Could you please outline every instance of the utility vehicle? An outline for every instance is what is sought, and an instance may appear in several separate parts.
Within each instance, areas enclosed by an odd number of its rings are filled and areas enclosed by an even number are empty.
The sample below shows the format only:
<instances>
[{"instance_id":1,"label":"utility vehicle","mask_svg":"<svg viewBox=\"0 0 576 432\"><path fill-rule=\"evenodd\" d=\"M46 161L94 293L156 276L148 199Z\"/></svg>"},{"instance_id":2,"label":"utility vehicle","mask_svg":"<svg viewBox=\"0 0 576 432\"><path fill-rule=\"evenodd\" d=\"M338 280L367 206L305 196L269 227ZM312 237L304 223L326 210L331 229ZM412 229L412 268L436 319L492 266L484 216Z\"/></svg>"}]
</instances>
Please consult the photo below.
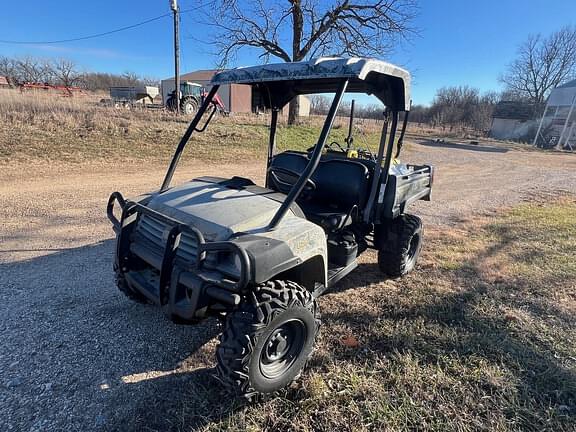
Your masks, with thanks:
<instances>
[{"instance_id":1,"label":"utility vehicle","mask_svg":"<svg viewBox=\"0 0 576 432\"><path fill-rule=\"evenodd\" d=\"M432 166L394 165L403 141L410 104L410 74L403 69L375 59L320 58L312 61L265 65L223 71L214 76L211 88L178 146L159 190L134 200L126 200L117 191L110 196L107 212L117 234L117 246L114 267L118 288L132 300L158 304L177 323L192 323L211 315L225 321L217 350L217 372L222 382L246 397L272 393L284 387L297 377L311 353L319 328L319 311L316 298L356 268L358 256L369 248L377 250L380 269L386 277L400 277L414 268L422 243L422 225L419 218L406 213L409 204L419 199L430 200L433 175ZM265 187L245 178L200 177L174 187L169 186L179 159L192 134L204 131L217 109L211 102L219 87L225 84L244 84L253 86L263 96L271 115ZM307 151L276 151L276 133L280 110L299 94L335 93L317 142ZM373 94L385 105L382 134L378 150L373 154L367 149L355 148L351 135L343 142L327 142L336 114L345 92ZM404 116L400 135L396 135L401 112Z\"/></svg>"}]
</instances>

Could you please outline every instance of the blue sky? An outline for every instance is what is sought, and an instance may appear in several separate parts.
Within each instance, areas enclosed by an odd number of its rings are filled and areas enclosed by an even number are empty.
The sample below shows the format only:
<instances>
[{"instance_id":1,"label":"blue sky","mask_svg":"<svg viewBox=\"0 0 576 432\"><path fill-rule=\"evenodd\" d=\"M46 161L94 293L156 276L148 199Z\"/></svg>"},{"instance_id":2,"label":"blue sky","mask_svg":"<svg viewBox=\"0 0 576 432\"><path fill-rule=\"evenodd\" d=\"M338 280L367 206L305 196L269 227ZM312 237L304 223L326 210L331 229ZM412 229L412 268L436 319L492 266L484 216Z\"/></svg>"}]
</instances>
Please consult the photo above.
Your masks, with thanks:
<instances>
[{"instance_id":1,"label":"blue sky","mask_svg":"<svg viewBox=\"0 0 576 432\"><path fill-rule=\"evenodd\" d=\"M565 25L576 25L576 0L555 0L548 6L537 0L485 0L481 1L449 0L421 0L420 13L414 24L420 29L420 34L385 59L404 66L414 74L413 91L414 103L427 104L431 101L437 88L450 85L467 85L486 90L501 90L498 77L515 54L518 45L531 33L549 33ZM94 2L62 0L51 2L29 0L25 5L11 1L4 2L0 11L0 39L40 41L71 38L110 30L145 20L169 12L168 0L111 1L105 0ZM92 40L54 45L22 45L0 44L0 55L27 55L71 58L87 70L121 73L127 71L162 79L173 74L171 19L168 17L135 29ZM216 59L209 52L209 47L198 42L211 28L196 22L188 13L182 17L182 72L213 67ZM239 57L237 65L248 65L259 61L249 50ZM198 4L198 0L180 0L181 9L192 8Z\"/></svg>"}]
</instances>

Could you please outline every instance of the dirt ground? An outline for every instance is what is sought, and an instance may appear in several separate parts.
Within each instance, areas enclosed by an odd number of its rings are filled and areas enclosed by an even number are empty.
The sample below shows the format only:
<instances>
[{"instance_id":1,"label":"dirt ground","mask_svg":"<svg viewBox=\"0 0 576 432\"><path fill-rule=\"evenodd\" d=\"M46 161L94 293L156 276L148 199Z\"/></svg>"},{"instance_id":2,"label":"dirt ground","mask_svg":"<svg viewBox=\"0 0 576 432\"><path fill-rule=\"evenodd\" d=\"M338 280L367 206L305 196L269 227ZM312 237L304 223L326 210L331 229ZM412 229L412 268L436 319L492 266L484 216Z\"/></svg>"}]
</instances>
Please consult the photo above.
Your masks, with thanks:
<instances>
[{"instance_id":1,"label":"dirt ground","mask_svg":"<svg viewBox=\"0 0 576 432\"><path fill-rule=\"evenodd\" d=\"M162 179L165 167L91 165L55 166L17 164L3 167L0 173L0 337L0 430L128 430L147 423L154 430L179 429L178 416L171 414L184 385L201 399L203 393L217 384L211 377L213 362L211 355L217 330L211 321L193 327L173 325L155 308L131 304L115 288L112 275L113 234L105 215L105 205L110 191L118 190L129 196L157 188ZM423 216L427 229L442 230L530 198L534 194L561 190L574 193L576 189L576 155L523 151L514 146L486 143L479 145L425 141L412 143L404 159L416 163L432 163L436 168L433 202L418 202L413 212ZM226 176L239 175L261 180L264 172L263 162L215 167L198 162L180 167L176 182L206 174Z\"/></svg>"}]
</instances>

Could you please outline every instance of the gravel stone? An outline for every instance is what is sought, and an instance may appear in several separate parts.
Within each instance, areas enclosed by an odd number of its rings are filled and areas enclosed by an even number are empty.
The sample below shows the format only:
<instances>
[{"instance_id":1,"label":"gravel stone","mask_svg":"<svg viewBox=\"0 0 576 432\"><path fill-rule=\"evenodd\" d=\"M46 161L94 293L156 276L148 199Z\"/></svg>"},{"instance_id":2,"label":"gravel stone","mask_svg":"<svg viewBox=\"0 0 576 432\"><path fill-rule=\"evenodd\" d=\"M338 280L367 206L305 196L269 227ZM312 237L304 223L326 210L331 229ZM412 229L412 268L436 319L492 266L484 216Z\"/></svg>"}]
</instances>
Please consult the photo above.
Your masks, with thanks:
<instances>
[{"instance_id":1,"label":"gravel stone","mask_svg":"<svg viewBox=\"0 0 576 432\"><path fill-rule=\"evenodd\" d=\"M22 383L22 379L20 378L13 378L7 382L7 386L8 388L12 388L20 386Z\"/></svg>"}]
</instances>

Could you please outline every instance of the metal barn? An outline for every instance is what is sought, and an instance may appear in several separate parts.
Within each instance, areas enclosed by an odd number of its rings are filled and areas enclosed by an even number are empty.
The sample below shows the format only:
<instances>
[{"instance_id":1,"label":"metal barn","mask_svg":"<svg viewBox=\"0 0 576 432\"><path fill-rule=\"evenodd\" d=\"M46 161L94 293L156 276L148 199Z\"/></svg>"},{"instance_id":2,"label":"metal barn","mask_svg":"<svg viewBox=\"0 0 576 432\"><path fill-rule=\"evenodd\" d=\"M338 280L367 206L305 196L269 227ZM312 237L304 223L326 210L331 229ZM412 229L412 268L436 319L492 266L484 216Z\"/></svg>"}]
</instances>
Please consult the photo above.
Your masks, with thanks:
<instances>
[{"instance_id":1,"label":"metal barn","mask_svg":"<svg viewBox=\"0 0 576 432\"><path fill-rule=\"evenodd\" d=\"M251 91L250 87L243 85L234 84L230 85L224 85L220 87L218 93L224 104L228 112L252 112L251 99ZM187 73L180 76L181 82L193 82L209 88L211 87L210 80L217 70L199 70L193 72ZM175 88L174 78L172 77L161 81L161 90L163 100L167 100L168 96Z\"/></svg>"},{"instance_id":2,"label":"metal barn","mask_svg":"<svg viewBox=\"0 0 576 432\"><path fill-rule=\"evenodd\" d=\"M562 85L554 89L549 96L545 110L539 124L538 131L534 140L534 145L539 144L543 140L547 140L558 149L576 150L576 79Z\"/></svg>"},{"instance_id":3,"label":"metal barn","mask_svg":"<svg viewBox=\"0 0 576 432\"><path fill-rule=\"evenodd\" d=\"M489 136L493 138L504 140L522 140L529 132L534 123L534 114L536 107L532 104L515 101L501 101L496 106L493 113L491 126Z\"/></svg>"},{"instance_id":4,"label":"metal barn","mask_svg":"<svg viewBox=\"0 0 576 432\"><path fill-rule=\"evenodd\" d=\"M262 96L257 89L247 85L237 84L233 84L229 85L225 84L220 86L218 93L228 111L232 113L255 113L259 112L263 109ZM208 88L211 87L210 81L214 75L219 71L215 70L199 70L181 75L181 82L193 82ZM161 92L163 101L167 100L169 95L175 88L174 78L170 77L161 81ZM310 111L310 100L304 96L298 96L300 101L299 110L299 116L308 116ZM287 106L284 111L287 113Z\"/></svg>"}]
</instances>

